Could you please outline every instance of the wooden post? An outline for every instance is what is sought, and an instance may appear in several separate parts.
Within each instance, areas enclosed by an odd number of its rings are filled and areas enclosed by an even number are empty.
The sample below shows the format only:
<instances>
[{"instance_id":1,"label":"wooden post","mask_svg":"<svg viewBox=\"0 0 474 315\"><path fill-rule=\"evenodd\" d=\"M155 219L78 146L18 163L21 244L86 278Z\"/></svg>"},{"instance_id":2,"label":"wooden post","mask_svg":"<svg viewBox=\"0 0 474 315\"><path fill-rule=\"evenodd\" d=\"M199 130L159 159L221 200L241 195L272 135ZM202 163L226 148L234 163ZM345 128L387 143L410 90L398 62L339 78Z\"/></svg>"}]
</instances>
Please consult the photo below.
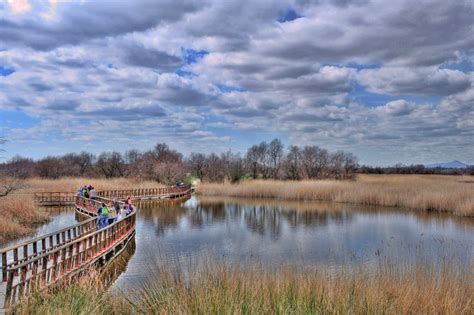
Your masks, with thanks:
<instances>
[{"instance_id":1,"label":"wooden post","mask_svg":"<svg viewBox=\"0 0 474 315\"><path fill-rule=\"evenodd\" d=\"M4 252L2 254L2 282L7 280L7 254L8 253Z\"/></svg>"}]
</instances>

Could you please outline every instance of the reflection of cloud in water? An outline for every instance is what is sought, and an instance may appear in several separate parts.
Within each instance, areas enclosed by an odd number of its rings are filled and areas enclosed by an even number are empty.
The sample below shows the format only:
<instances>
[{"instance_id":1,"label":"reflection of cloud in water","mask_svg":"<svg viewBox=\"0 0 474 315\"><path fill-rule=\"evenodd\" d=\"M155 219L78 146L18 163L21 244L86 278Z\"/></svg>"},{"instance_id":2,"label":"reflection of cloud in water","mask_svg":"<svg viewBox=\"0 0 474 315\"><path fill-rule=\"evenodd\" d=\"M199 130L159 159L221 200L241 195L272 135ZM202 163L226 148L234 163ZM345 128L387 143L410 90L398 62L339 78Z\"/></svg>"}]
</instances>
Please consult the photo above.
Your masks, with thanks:
<instances>
[{"instance_id":1,"label":"reflection of cloud in water","mask_svg":"<svg viewBox=\"0 0 474 315\"><path fill-rule=\"evenodd\" d=\"M137 224L137 249L123 277L147 278L146 268L166 253L174 257L218 257L230 262L245 263L249 261L259 262L266 266L278 266L297 263L334 268L349 264L375 266L383 259L399 264L422 261L439 265L444 259L453 257L465 264L473 263L473 246L474 232L472 224L451 216L405 210L332 203L304 202L226 198L193 198L186 201L174 201L161 206L139 209Z\"/></svg>"}]
</instances>

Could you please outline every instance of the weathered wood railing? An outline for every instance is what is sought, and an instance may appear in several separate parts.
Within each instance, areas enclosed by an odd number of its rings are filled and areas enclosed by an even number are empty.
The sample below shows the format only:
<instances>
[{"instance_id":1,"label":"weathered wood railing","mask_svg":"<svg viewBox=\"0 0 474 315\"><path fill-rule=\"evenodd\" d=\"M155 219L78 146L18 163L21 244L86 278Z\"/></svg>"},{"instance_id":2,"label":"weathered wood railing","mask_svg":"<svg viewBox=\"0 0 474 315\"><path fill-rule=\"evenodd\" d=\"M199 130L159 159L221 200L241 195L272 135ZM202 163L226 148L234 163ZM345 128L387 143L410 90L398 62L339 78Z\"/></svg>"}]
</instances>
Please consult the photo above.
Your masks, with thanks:
<instances>
[{"instance_id":1,"label":"weathered wood railing","mask_svg":"<svg viewBox=\"0 0 474 315\"><path fill-rule=\"evenodd\" d=\"M147 188L141 189L115 190L101 191L97 192L98 197L113 198L117 198L124 199L130 196L132 199L161 198L166 197L170 195L174 196L174 195L185 192L189 192L191 189L191 185L184 185L179 187L174 186L170 187ZM36 204L45 206L58 205L73 204L78 193L66 192L34 192L34 199Z\"/></svg>"},{"instance_id":2,"label":"weathered wood railing","mask_svg":"<svg viewBox=\"0 0 474 315\"><path fill-rule=\"evenodd\" d=\"M129 196L134 200L155 199L169 199L178 198L190 194L192 189L189 185L178 187L167 187L147 189L122 190L99 192L95 199L86 198L73 193L35 193L35 200L50 201L55 198L59 201L71 200L74 204L77 211L90 217L82 222L43 236L0 250L2 275L0 289L0 307L7 308L36 289L44 289L60 280L74 276L89 266L100 262L104 262L117 256L135 234L136 208L134 207L132 213L100 230L97 230L97 210L103 202L110 206L114 199L124 199ZM125 202L117 200L122 206Z\"/></svg>"},{"instance_id":3,"label":"weathered wood railing","mask_svg":"<svg viewBox=\"0 0 474 315\"><path fill-rule=\"evenodd\" d=\"M132 213L121 220L113 223L101 230L97 230L97 219L93 216L95 212L91 212L90 218L80 223L61 230L12 247L0 250L2 261L1 266L2 272L2 292L4 296L3 307L7 308L13 303L37 289L45 288L66 277L76 274L81 270L107 256L115 256L118 250L121 250L135 233L135 224L136 208Z\"/></svg>"},{"instance_id":4,"label":"weathered wood railing","mask_svg":"<svg viewBox=\"0 0 474 315\"><path fill-rule=\"evenodd\" d=\"M70 204L74 203L75 199L76 193L68 192L35 192L34 195L34 200L37 205L61 205Z\"/></svg>"},{"instance_id":5,"label":"weathered wood railing","mask_svg":"<svg viewBox=\"0 0 474 315\"><path fill-rule=\"evenodd\" d=\"M124 199L130 197L133 199L156 198L165 197L172 197L183 194L189 193L191 190L191 185L183 185L178 187L176 186L167 187L151 188L136 189L122 190L118 190L102 191L98 192L98 196L109 198L117 198Z\"/></svg>"}]
</instances>

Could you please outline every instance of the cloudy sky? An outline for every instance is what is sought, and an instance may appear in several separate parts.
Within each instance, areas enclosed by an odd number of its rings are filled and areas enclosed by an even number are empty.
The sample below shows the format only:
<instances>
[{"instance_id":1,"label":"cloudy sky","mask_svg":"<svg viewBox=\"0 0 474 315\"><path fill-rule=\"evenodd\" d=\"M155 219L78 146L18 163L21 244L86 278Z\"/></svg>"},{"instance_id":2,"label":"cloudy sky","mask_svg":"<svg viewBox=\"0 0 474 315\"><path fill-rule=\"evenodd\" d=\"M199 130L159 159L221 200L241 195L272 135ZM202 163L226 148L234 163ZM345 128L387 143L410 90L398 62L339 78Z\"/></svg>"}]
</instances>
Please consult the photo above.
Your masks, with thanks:
<instances>
[{"instance_id":1,"label":"cloudy sky","mask_svg":"<svg viewBox=\"0 0 474 315\"><path fill-rule=\"evenodd\" d=\"M140 0L72 1L50 0L0 0L0 135L9 140L2 155L8 158L17 154L34 158L84 150L96 153L107 150L148 149L158 142L165 142L184 153L233 150L242 152L251 144L278 137L286 144L316 144L331 150L347 150L358 155L362 163L378 165L439 162L456 159L474 164L474 6L472 0L390 0L248 0Z\"/></svg>"}]
</instances>

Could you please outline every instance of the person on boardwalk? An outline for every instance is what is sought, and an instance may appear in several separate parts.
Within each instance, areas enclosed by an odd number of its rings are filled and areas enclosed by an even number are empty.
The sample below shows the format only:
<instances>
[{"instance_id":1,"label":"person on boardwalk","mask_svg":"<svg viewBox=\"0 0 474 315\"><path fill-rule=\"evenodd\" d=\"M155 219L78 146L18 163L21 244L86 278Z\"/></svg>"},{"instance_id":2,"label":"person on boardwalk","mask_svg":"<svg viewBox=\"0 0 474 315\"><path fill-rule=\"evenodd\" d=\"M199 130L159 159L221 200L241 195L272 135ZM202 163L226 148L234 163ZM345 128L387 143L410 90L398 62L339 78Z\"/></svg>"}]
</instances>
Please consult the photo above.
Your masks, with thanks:
<instances>
[{"instance_id":1,"label":"person on boardwalk","mask_svg":"<svg viewBox=\"0 0 474 315\"><path fill-rule=\"evenodd\" d=\"M102 203L102 207L98 209L100 209L100 211L98 223L98 229L100 229L108 226L109 209L107 207L105 203Z\"/></svg>"},{"instance_id":2,"label":"person on boardwalk","mask_svg":"<svg viewBox=\"0 0 474 315\"><path fill-rule=\"evenodd\" d=\"M92 187L89 192L89 195L90 199L94 200L95 198L96 200L97 194L97 193L95 189L93 188L95 187Z\"/></svg>"},{"instance_id":3,"label":"person on boardwalk","mask_svg":"<svg viewBox=\"0 0 474 315\"><path fill-rule=\"evenodd\" d=\"M118 213L117 220L118 221L124 218L128 215L128 210L127 212L128 207L127 205L123 205L123 206Z\"/></svg>"}]
</instances>

